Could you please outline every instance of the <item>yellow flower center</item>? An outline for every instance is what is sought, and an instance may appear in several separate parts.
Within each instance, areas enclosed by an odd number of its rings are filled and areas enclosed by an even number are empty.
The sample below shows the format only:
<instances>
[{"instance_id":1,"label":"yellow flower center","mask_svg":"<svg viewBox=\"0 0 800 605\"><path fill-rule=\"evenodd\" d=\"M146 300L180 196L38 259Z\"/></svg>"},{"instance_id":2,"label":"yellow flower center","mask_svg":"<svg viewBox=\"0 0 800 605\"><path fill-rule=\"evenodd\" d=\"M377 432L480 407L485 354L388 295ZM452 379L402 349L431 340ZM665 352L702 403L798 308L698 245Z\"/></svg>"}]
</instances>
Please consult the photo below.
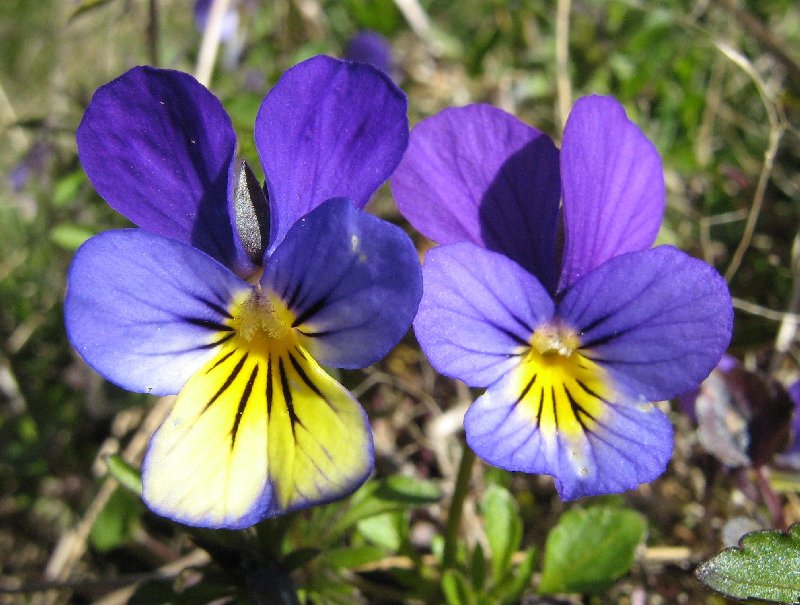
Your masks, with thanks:
<instances>
[{"instance_id":1,"label":"yellow flower center","mask_svg":"<svg viewBox=\"0 0 800 605\"><path fill-rule=\"evenodd\" d=\"M228 323L234 330L239 340L239 346L244 349L263 352L267 350L276 348L287 349L296 344L296 338L292 325L294 315L277 295L263 290L258 286L252 292L241 300L234 303L231 309L232 318Z\"/></svg>"},{"instance_id":2,"label":"yellow flower center","mask_svg":"<svg viewBox=\"0 0 800 605\"><path fill-rule=\"evenodd\" d=\"M548 356L559 355L563 357L570 357L573 353L580 345L580 340L577 334L571 329L565 326L557 324L545 324L535 330L530 341L532 347L542 356Z\"/></svg>"},{"instance_id":3,"label":"yellow flower center","mask_svg":"<svg viewBox=\"0 0 800 605\"><path fill-rule=\"evenodd\" d=\"M530 339L530 347L521 364L517 376L517 387L519 394L519 404L526 410L527 414L543 431L551 434L557 431L566 436L576 436L588 430L592 430L602 416L612 391L607 374L599 365L579 353L580 338L576 332L567 326L552 323L543 325L536 329Z\"/></svg>"}]
</instances>

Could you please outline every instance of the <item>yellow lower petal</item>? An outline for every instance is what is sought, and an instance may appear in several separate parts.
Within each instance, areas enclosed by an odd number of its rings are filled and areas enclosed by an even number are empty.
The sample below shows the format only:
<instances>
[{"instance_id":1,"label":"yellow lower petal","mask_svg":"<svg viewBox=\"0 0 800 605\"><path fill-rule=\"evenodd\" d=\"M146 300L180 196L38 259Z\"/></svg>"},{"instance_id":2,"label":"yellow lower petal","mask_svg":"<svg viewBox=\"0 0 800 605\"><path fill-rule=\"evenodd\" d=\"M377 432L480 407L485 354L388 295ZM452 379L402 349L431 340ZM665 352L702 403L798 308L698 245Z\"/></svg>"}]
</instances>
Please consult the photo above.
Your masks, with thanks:
<instances>
[{"instance_id":1,"label":"yellow lower petal","mask_svg":"<svg viewBox=\"0 0 800 605\"><path fill-rule=\"evenodd\" d=\"M361 483L372 469L372 443L365 412L346 390L323 371L301 348L274 341L267 347L246 347L238 337L220 350L216 357L192 378L181 391L170 415L152 438L144 466L143 485L145 502L159 514L188 524L209 527L246 527L265 517L346 495Z\"/></svg>"},{"instance_id":2,"label":"yellow lower petal","mask_svg":"<svg viewBox=\"0 0 800 605\"><path fill-rule=\"evenodd\" d=\"M519 403L544 435L553 435L557 432L569 438L580 436L587 430L591 431L603 416L612 393L610 380L602 368L577 352L566 355L551 353L543 354L532 348L527 355L516 373L518 391L520 395Z\"/></svg>"}]
</instances>

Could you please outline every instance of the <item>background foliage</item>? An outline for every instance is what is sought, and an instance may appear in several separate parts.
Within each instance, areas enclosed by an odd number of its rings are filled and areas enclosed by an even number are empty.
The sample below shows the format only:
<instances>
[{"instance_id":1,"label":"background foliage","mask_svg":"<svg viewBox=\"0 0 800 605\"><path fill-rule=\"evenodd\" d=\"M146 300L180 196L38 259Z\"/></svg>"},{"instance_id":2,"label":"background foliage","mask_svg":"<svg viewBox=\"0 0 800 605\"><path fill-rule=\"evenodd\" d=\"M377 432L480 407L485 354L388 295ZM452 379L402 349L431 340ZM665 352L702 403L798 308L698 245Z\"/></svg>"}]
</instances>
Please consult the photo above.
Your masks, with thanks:
<instances>
[{"instance_id":1,"label":"background foliage","mask_svg":"<svg viewBox=\"0 0 800 605\"><path fill-rule=\"evenodd\" d=\"M727 469L700 448L691 420L673 405L677 438L675 458L666 476L625 496L562 504L548 478L510 475L478 464L471 475L457 540L446 545L450 501L459 463L461 419L473 393L434 374L409 336L384 363L342 376L369 411L376 439L377 478L345 502L316 509L243 533L186 532L146 512L135 495L136 477L118 458L112 463L133 493L109 481L105 456L119 452L134 463L152 429L155 400L119 390L93 374L68 347L61 318L65 274L73 250L92 233L127 224L97 197L77 162L74 132L93 91L131 66L146 63L194 72L201 40L188 2L171 0L4 0L0 9L0 425L0 602L209 602L270 602L295 592L309 602L388 602L515 603L536 593L568 593L560 598L595 603L721 603L692 578L692 568L749 530L800 522L799 476L790 468ZM651 0L512 0L240 0L241 51L238 59L223 47L210 85L233 117L243 157L257 167L251 128L260 100L282 71L316 52L341 56L349 38L364 28L386 35L396 56L396 78L409 95L411 124L445 107L479 101L495 104L558 138L569 99L592 92L614 94L660 150L664 160L670 208L660 238L707 260L728 278L738 308L732 354L787 386L799 376L794 313L800 312L800 287L795 255L800 214L800 137L800 6L790 0ZM401 223L386 189L371 204L375 213ZM574 568L587 544L613 544L587 556L590 563Z\"/></svg>"}]
</instances>

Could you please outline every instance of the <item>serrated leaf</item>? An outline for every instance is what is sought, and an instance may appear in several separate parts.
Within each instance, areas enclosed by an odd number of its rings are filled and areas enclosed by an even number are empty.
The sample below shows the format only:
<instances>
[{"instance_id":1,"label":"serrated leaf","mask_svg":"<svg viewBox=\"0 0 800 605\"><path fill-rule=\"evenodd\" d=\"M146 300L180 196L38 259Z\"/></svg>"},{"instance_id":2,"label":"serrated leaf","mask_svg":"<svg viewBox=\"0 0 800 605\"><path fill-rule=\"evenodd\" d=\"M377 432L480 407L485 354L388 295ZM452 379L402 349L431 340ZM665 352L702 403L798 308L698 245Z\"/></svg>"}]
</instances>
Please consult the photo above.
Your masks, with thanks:
<instances>
[{"instance_id":1,"label":"serrated leaf","mask_svg":"<svg viewBox=\"0 0 800 605\"><path fill-rule=\"evenodd\" d=\"M518 508L513 496L509 491L498 485L490 485L487 490L482 501L482 508L485 529L491 552L491 564L494 583L501 582L503 578L510 569L512 554L518 550L522 540L523 524L518 512Z\"/></svg>"},{"instance_id":2,"label":"serrated leaf","mask_svg":"<svg viewBox=\"0 0 800 605\"><path fill-rule=\"evenodd\" d=\"M646 530L646 522L642 515L633 510L608 507L590 507L592 508L571 510L562 515L558 523L548 536L545 547L544 566L539 591L546 594L567 592L590 593L600 592L611 586L615 580L627 573L633 562L636 548L643 538Z\"/></svg>"},{"instance_id":3,"label":"serrated leaf","mask_svg":"<svg viewBox=\"0 0 800 605\"><path fill-rule=\"evenodd\" d=\"M449 569L442 575L441 586L447 605L477 605L477 598L470 584L464 575L458 571L453 569Z\"/></svg>"},{"instance_id":4,"label":"serrated leaf","mask_svg":"<svg viewBox=\"0 0 800 605\"><path fill-rule=\"evenodd\" d=\"M741 540L739 547L724 550L698 567L695 574L699 581L720 593L739 599L755 599L784 603L800 603L800 524L794 524L787 533L776 530L759 531L746 534Z\"/></svg>"}]
</instances>

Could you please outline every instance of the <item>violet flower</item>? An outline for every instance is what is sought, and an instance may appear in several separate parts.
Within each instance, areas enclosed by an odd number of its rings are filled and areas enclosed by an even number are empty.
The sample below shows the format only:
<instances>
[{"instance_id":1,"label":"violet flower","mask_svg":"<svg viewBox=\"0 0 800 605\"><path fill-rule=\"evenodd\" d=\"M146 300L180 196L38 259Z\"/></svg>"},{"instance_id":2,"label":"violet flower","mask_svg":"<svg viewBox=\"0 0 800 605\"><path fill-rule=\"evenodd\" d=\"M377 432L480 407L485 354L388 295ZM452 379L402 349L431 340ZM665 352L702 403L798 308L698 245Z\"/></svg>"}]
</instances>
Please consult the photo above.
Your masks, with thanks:
<instances>
[{"instance_id":1,"label":"violet flower","mask_svg":"<svg viewBox=\"0 0 800 605\"><path fill-rule=\"evenodd\" d=\"M662 169L657 152L614 99L594 96L578 100L569 118L560 155L548 137L495 107L479 105L448 109L420 123L412 132L409 150L391 182L400 210L418 230L441 245L428 252L423 269L424 293L414 326L418 341L438 372L488 390L470 406L464 421L467 443L481 458L504 469L552 475L562 499L624 491L663 473L672 451L672 429L667 417L652 404L696 387L716 364L730 340L733 311L725 282L711 267L668 245L650 249L661 223L665 201ZM563 224L563 249L559 251L560 220Z\"/></svg>"},{"instance_id":2,"label":"violet flower","mask_svg":"<svg viewBox=\"0 0 800 605\"><path fill-rule=\"evenodd\" d=\"M241 528L278 514L341 497L362 484L373 468L373 446L366 414L355 399L320 367L361 368L384 357L409 328L421 295L421 271L412 242L401 229L359 210L396 167L407 145L406 99L385 75L368 66L316 56L287 71L263 101L255 123L255 140L266 177L266 197L247 166L236 164L234 129L220 102L189 74L139 66L97 90L77 132L80 161L99 194L140 228L105 232L87 241L76 253L70 271L64 311L70 342L97 372L125 389L162 395L179 393L172 412L151 439L142 470L144 501L158 514L195 526Z\"/></svg>"}]
</instances>

